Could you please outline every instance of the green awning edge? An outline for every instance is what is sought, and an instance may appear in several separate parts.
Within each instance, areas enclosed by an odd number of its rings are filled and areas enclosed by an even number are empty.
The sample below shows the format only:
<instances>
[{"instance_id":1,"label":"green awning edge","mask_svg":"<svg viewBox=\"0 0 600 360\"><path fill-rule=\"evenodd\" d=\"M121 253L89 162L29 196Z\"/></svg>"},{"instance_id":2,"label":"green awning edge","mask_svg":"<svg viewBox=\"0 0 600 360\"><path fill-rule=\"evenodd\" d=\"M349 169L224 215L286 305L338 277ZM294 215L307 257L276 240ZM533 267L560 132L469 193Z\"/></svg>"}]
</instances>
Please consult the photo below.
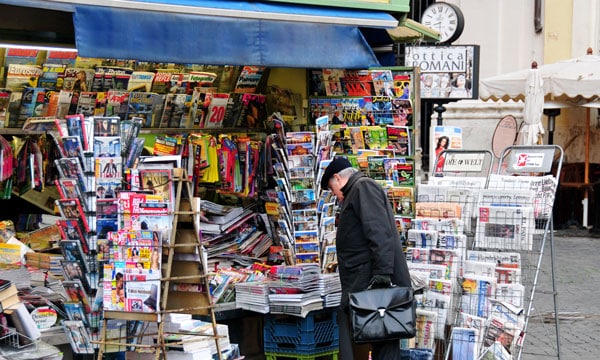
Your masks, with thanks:
<instances>
[{"instance_id":1,"label":"green awning edge","mask_svg":"<svg viewBox=\"0 0 600 360\"><path fill-rule=\"evenodd\" d=\"M440 33L418 22L406 17L399 20L399 26L392 29L387 29L386 31L395 43L404 43L416 41L432 42L436 42L440 40Z\"/></svg>"}]
</instances>

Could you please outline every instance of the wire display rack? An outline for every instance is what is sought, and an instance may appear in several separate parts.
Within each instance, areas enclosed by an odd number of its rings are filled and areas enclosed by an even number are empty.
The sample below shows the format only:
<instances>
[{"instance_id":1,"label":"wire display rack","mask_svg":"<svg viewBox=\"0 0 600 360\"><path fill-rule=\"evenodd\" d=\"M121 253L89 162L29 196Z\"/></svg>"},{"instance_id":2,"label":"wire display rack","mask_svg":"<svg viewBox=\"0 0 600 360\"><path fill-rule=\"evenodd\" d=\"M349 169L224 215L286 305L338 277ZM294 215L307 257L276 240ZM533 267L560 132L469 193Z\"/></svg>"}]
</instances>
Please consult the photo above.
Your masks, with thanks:
<instances>
[{"instance_id":1,"label":"wire display rack","mask_svg":"<svg viewBox=\"0 0 600 360\"><path fill-rule=\"evenodd\" d=\"M448 150L439 155L429 183L417 187L416 216L407 235L407 260L412 277L422 280L423 294L417 297L418 331L415 342L406 346L418 349L431 349L435 358L470 359L521 359L545 246L550 243L554 308L557 315L554 264L552 208L562 164L563 152L559 146L512 146L505 149L493 174L494 158L488 151ZM556 326L556 353L560 359L558 320Z\"/></svg>"}]
</instances>

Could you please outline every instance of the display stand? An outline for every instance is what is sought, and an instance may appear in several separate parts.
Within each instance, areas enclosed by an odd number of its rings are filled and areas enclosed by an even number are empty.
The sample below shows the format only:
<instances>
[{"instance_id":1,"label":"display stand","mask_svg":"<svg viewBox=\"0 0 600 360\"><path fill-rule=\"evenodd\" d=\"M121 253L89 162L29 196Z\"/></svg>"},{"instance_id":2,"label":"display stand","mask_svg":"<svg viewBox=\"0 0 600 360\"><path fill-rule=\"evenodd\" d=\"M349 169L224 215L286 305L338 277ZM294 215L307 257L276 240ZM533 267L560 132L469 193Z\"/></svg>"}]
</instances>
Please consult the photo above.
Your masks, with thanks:
<instances>
[{"instance_id":1,"label":"display stand","mask_svg":"<svg viewBox=\"0 0 600 360\"><path fill-rule=\"evenodd\" d=\"M503 151L496 166L492 154L486 151L450 150L442 152L438 158L429 183L418 190L418 202L429 202L417 208L417 219L420 209L434 208L432 204L446 202L444 209L453 209L459 204L467 242L467 250L460 263L457 287L453 286L450 312L445 306L438 306L437 295L425 296L424 309L447 315L446 330L437 332L438 348L442 346L446 358L477 359L491 355L495 358L520 359L522 355L542 261L547 239L550 243L553 299L556 329L557 354L560 359L559 332L556 299L552 209L562 165L563 151L559 146L510 146ZM452 264L452 260L430 258L429 264ZM446 229L446 235L429 232L431 236L439 236L437 243L449 244L438 240L449 235ZM445 323L439 320L437 330ZM430 250L438 255L441 250ZM460 258L458 251L452 257ZM437 217L443 220L450 215Z\"/></svg>"},{"instance_id":2,"label":"display stand","mask_svg":"<svg viewBox=\"0 0 600 360\"><path fill-rule=\"evenodd\" d=\"M148 349L155 353L155 359L167 359L167 345L165 341L165 335L178 333L165 328L164 316L170 313L178 313L211 316L213 334L211 338L215 340L216 348L219 360L221 352L214 311L210 299L210 290L207 272L207 266L196 219L200 215L199 204L194 201L191 181L183 169L174 169L173 180L175 187L174 215L171 231L170 241L162 245L164 255L168 252L166 261L162 267L160 311L152 313L141 313L117 311L104 311L103 328L99 345L105 345L139 347ZM107 319L117 319L131 321L153 322L157 324L158 330L156 334L144 334L144 336L156 335L156 342L152 344L135 344L111 341L123 339L106 339ZM179 292L170 290L176 282L199 284L204 292ZM191 260L173 262L177 253L188 253L193 255ZM104 346L100 346L98 359L102 359ZM168 346L181 345L181 343L169 342ZM196 335L201 334L186 333Z\"/></svg>"},{"instance_id":3,"label":"display stand","mask_svg":"<svg viewBox=\"0 0 600 360\"><path fill-rule=\"evenodd\" d=\"M555 180L553 189L542 198L547 201L539 204L549 210L544 213L539 214L535 217L536 233L534 237L533 258L531 273L526 275L531 275L530 282L524 277L523 281L529 294L526 304L525 323L523 330L525 338L533 306L534 297L537 287L546 241L549 241L550 251L550 261L556 342L556 357L560 360L560 334L557 301L557 293L555 272L554 233L552 210L561 173L564 153L562 147L555 145L546 145L544 146L510 146L503 151L500 159L497 173L513 176L527 175L541 177L545 175L551 175ZM521 359L524 346L520 346L517 358Z\"/></svg>"}]
</instances>

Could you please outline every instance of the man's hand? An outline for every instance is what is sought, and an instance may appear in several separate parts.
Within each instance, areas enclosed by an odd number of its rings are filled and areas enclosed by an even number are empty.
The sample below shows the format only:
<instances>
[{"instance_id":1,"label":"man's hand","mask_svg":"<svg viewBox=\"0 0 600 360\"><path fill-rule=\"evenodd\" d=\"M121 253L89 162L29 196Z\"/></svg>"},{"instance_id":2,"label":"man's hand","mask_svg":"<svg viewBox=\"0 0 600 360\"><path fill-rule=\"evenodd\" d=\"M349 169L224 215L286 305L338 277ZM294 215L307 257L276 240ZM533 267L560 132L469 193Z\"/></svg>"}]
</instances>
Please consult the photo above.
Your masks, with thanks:
<instances>
[{"instance_id":1,"label":"man's hand","mask_svg":"<svg viewBox=\"0 0 600 360\"><path fill-rule=\"evenodd\" d=\"M370 289L371 288L386 288L391 286L391 280L390 275L382 274L378 274L380 275L373 275L369 284Z\"/></svg>"}]
</instances>

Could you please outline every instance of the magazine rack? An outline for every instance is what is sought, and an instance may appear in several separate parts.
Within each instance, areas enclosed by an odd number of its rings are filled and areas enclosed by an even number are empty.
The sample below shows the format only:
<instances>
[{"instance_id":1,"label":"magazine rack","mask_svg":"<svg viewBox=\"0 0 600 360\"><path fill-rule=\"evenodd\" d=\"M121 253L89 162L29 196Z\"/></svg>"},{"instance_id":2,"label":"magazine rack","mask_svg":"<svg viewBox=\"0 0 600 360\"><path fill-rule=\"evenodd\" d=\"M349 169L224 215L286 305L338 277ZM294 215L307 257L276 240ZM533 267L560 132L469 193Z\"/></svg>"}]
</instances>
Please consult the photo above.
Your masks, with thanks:
<instances>
[{"instance_id":1,"label":"magazine rack","mask_svg":"<svg viewBox=\"0 0 600 360\"><path fill-rule=\"evenodd\" d=\"M155 359L166 358L167 347L166 340L167 335L178 333L165 329L164 320L165 315L172 313L203 315L210 314L212 323L213 336L208 336L215 340L217 354L221 354L215 314L210 301L210 289L206 262L196 219L200 215L199 205L194 202L191 180L183 169L174 169L173 178L175 185L174 215L169 243L163 243L163 255L168 254L166 262L162 267L160 311L149 313L128 312L120 311L104 311L103 328L99 344L104 346L99 347L98 359L102 359L105 345L125 347L138 347L155 352ZM156 335L156 342L151 344L133 344L128 341L120 342L123 338L113 339L106 339L107 319L115 319L144 322L154 322L157 326L157 334L146 333L142 336L149 336ZM198 284L205 291L201 292L184 292L172 291L172 285L177 282ZM173 261L179 253L192 254L183 261ZM181 345L181 343L169 342L169 346Z\"/></svg>"}]
</instances>

